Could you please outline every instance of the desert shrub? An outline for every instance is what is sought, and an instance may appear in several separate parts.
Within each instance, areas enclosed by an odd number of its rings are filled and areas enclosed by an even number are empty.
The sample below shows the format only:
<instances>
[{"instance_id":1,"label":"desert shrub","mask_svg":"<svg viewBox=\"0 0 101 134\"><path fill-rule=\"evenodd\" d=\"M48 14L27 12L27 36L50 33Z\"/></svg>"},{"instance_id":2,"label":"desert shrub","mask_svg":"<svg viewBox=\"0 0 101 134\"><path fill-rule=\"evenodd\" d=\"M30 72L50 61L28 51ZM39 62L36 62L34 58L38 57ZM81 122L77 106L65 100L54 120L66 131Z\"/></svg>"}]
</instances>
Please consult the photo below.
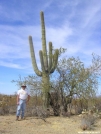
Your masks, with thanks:
<instances>
[{"instance_id":1,"label":"desert shrub","mask_svg":"<svg viewBox=\"0 0 101 134\"><path fill-rule=\"evenodd\" d=\"M41 106L42 104L42 100L41 96L31 96L29 103L29 106Z\"/></svg>"},{"instance_id":2,"label":"desert shrub","mask_svg":"<svg viewBox=\"0 0 101 134\"><path fill-rule=\"evenodd\" d=\"M45 118L49 117L50 113L50 110L49 109L45 109L41 106L36 106L30 107L28 106L26 110L25 116L27 117L28 116L32 117Z\"/></svg>"},{"instance_id":3,"label":"desert shrub","mask_svg":"<svg viewBox=\"0 0 101 134\"><path fill-rule=\"evenodd\" d=\"M93 125L94 125L97 118L98 117L94 116L93 111L89 111L91 112L84 112L81 117L81 126L80 126L82 130L88 130L92 129Z\"/></svg>"},{"instance_id":4,"label":"desert shrub","mask_svg":"<svg viewBox=\"0 0 101 134\"><path fill-rule=\"evenodd\" d=\"M6 114L13 113L11 112L13 108L12 107L12 106L16 106L16 96L14 95L4 95L0 94L0 115L5 115ZM13 111L15 114L14 110Z\"/></svg>"}]
</instances>

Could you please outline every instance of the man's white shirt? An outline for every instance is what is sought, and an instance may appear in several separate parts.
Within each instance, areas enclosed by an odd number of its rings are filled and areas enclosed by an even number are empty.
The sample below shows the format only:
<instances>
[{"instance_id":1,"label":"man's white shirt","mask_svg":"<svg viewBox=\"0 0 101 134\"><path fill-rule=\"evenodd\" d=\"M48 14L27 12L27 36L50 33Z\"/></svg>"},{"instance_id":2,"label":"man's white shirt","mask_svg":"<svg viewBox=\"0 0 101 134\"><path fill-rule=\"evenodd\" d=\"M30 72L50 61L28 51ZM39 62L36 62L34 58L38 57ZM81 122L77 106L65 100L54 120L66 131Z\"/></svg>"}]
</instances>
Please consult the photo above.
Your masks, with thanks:
<instances>
[{"instance_id":1,"label":"man's white shirt","mask_svg":"<svg viewBox=\"0 0 101 134\"><path fill-rule=\"evenodd\" d=\"M21 88L22 89L18 90L17 95L19 95L19 98L23 100L26 100L28 96L29 94L30 96L30 92L27 90L26 89L24 90Z\"/></svg>"}]
</instances>

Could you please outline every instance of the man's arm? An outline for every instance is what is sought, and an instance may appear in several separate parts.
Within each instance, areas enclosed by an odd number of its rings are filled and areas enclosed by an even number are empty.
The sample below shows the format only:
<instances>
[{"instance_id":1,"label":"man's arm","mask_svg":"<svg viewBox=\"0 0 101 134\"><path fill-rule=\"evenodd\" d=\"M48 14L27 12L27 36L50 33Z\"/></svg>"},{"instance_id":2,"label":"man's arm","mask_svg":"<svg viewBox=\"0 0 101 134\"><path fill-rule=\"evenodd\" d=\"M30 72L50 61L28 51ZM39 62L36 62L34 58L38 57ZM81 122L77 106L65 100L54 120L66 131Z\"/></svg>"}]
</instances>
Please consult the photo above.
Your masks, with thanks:
<instances>
[{"instance_id":1,"label":"man's arm","mask_svg":"<svg viewBox=\"0 0 101 134\"><path fill-rule=\"evenodd\" d=\"M19 103L19 95L17 95L17 106Z\"/></svg>"}]
</instances>

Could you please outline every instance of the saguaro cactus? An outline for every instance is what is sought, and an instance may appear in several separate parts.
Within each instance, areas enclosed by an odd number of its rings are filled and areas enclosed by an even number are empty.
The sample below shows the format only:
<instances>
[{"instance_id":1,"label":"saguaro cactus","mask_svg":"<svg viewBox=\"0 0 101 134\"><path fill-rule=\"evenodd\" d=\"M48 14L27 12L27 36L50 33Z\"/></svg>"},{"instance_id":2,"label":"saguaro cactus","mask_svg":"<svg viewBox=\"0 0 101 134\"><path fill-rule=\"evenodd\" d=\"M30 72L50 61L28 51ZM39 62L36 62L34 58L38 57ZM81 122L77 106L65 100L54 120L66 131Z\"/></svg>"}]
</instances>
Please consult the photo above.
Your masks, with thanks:
<instances>
[{"instance_id":1,"label":"saguaro cactus","mask_svg":"<svg viewBox=\"0 0 101 134\"><path fill-rule=\"evenodd\" d=\"M38 68L36 62L34 49L33 45L32 36L29 36L30 51L32 62L33 67L35 72L37 75L42 77L42 85L43 101L43 105L44 107L48 107L49 103L48 105L48 93L50 89L50 85L49 76L52 72L53 73L56 68L58 59L58 55L59 53L57 48L53 54L52 51L52 42L49 42L49 52L47 55L46 39L45 30L44 15L44 14L41 10L40 14L41 18L41 22L42 36L42 50L39 51L40 60L41 64L41 72Z\"/></svg>"}]
</instances>

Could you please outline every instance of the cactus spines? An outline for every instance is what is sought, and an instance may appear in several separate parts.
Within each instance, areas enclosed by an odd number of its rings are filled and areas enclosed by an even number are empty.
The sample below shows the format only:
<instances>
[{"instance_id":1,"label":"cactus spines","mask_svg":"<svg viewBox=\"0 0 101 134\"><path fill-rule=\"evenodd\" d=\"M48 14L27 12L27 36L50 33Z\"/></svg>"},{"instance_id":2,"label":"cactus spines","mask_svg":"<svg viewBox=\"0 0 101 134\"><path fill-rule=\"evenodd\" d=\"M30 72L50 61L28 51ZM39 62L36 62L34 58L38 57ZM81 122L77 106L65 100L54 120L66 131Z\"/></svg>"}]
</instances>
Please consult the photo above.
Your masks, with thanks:
<instances>
[{"instance_id":1,"label":"cactus spines","mask_svg":"<svg viewBox=\"0 0 101 134\"><path fill-rule=\"evenodd\" d=\"M53 73L56 68L58 60L58 57L59 53L57 48L54 53L53 55L52 52L52 42L49 42L49 54L47 54L46 39L45 30L44 15L44 14L41 10L40 14L41 18L41 24L42 40L42 50L39 51L40 60L41 66L41 71L38 69L35 57L35 54L33 44L32 38L30 35L29 37L30 51L32 62L33 67L35 72L37 75L42 77L42 88L43 96L44 106L47 107L48 105L48 93L50 89L49 76L52 72Z\"/></svg>"}]
</instances>

